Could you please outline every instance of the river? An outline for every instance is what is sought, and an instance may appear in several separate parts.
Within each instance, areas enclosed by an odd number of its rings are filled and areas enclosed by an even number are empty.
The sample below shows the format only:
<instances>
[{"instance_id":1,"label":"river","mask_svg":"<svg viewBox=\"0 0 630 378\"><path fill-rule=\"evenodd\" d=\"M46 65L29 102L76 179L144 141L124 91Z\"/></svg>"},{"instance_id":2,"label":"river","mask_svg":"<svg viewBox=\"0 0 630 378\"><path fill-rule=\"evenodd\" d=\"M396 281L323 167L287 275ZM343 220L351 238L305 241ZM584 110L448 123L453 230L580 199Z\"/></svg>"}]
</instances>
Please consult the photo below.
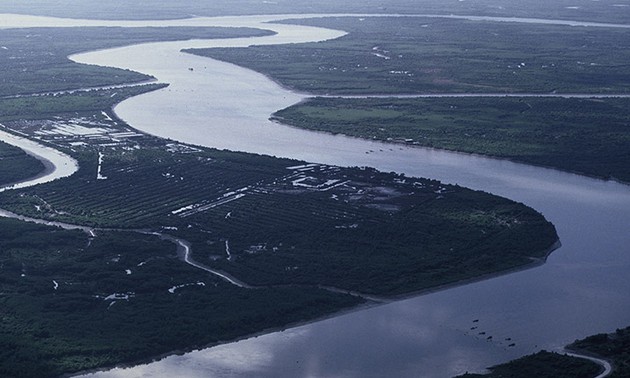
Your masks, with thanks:
<instances>
[{"instance_id":1,"label":"river","mask_svg":"<svg viewBox=\"0 0 630 378\"><path fill-rule=\"evenodd\" d=\"M344 166L362 165L436 179L486 191L520 201L542 212L557 228L563 245L541 267L355 312L285 330L164 359L159 362L85 376L114 377L177 376L186 377L309 377L313 376L358 377L445 377L479 369L542 349L559 350L574 339L630 325L630 227L630 187L553 170L472 155L392 145L295 129L267 121L270 113L304 99L305 95L288 92L263 75L226 63L181 53L182 47L245 46L255 43L284 43L330 39L345 34L339 31L290 25L264 24L264 28L278 31L276 36L240 39L151 43L88 53L72 57L81 62L127 68L150 74L170 87L129 99L117 106L115 112L134 127L148 133L205 146L260 153ZM170 25L175 23L216 26L258 26L276 16L159 21L151 24ZM65 20L36 18L40 22L57 26L93 24L100 21ZM140 22L106 21L127 26L142 26ZM540 22L536 20L508 20L512 22Z\"/></svg>"},{"instance_id":2,"label":"river","mask_svg":"<svg viewBox=\"0 0 630 378\"><path fill-rule=\"evenodd\" d=\"M43 163L45 167L44 171L35 177L30 178L28 181L19 183L12 184L0 185L0 192L10 189L16 189L49 182L61 178L70 176L78 170L78 164L76 160L66 154L23 137L0 130L0 141L7 143L20 148Z\"/></svg>"}]
</instances>

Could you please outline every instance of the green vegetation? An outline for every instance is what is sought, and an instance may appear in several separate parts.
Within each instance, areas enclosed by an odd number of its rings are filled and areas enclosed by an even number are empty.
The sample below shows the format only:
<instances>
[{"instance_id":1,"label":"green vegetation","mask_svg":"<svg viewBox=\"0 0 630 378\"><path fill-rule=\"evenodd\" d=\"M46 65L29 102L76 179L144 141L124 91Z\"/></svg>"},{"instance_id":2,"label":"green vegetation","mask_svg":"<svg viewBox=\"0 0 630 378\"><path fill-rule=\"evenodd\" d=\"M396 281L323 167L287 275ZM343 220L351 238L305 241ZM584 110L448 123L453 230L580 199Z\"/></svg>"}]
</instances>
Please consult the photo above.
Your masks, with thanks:
<instances>
[{"instance_id":1,"label":"green vegetation","mask_svg":"<svg viewBox=\"0 0 630 378\"><path fill-rule=\"evenodd\" d=\"M614 333L610 334L599 334L591 336L581 340L577 340L569 346L569 349L584 353L591 353L599 357L604 358L611 362L613 366L613 371L609 378L620 378L630 376L630 327L619 329Z\"/></svg>"},{"instance_id":2,"label":"green vegetation","mask_svg":"<svg viewBox=\"0 0 630 378\"><path fill-rule=\"evenodd\" d=\"M296 188L287 185L276 189L276 193L250 196L190 218L205 224L216 236L207 238L209 246L197 249L198 260L206 262L256 285L284 285L289 284L324 285L371 294L388 296L404 294L529 264L533 258L544 258L555 234L553 228L535 213L521 205L462 188L442 185L434 181L408 179L380 174L370 170L343 170L333 175L318 176L314 171L307 175L319 182L330 180L350 181L345 185L323 192L285 193ZM231 253L230 259L216 258L223 256L228 242ZM407 181L403 184L391 184L400 179Z\"/></svg>"},{"instance_id":3,"label":"green vegetation","mask_svg":"<svg viewBox=\"0 0 630 378\"><path fill-rule=\"evenodd\" d=\"M38 159L28 155L20 149L2 142L0 142L0 185L13 183L36 175L45 169L43 165Z\"/></svg>"},{"instance_id":4,"label":"green vegetation","mask_svg":"<svg viewBox=\"0 0 630 378\"><path fill-rule=\"evenodd\" d=\"M541 215L521 204L455 186L448 186L432 180L409 178L362 168L346 169L316 165L294 168L299 162L259 156L192 148L141 135L109 139L121 131L114 121L106 122L99 113L72 121L102 130L98 137L60 136L54 133L55 122L46 120L7 122L9 126L24 133L42 134L48 142L63 146L79 160L80 171L71 177L40 186L0 194L1 207L29 216L100 227L174 229L173 233L192 241L195 259L226 271L253 285L323 285L383 295L402 294L529 264L532 258L543 258L556 238L555 230ZM90 96L94 93L80 93L63 97ZM99 155L101 159L100 180L97 175ZM90 143L82 146L76 144L79 139Z\"/></svg>"},{"instance_id":5,"label":"green vegetation","mask_svg":"<svg viewBox=\"0 0 630 378\"><path fill-rule=\"evenodd\" d=\"M125 98L158 88L152 85L118 89L112 92L93 91L77 96L67 96L62 93L48 96L29 96L34 93L74 90L87 87L121 84L144 81L151 78L136 72L118 69L77 64L69 60L67 55L90 50L145 42L197 38L220 38L268 35L267 31L243 28L104 28L41 28L0 30L1 47L0 52L0 68L2 73L0 80L0 121L23 119L40 119L64 112L92 112L98 109L107 109ZM44 169L42 163L19 149L0 142L0 185L12 183L37 174Z\"/></svg>"},{"instance_id":6,"label":"green vegetation","mask_svg":"<svg viewBox=\"0 0 630 378\"><path fill-rule=\"evenodd\" d=\"M529 378L533 377L540 378L592 378L602 371L601 367L593 362L556 353L542 351L535 354L531 355L503 364L495 366L490 368L491 372L488 374L473 374L467 373L458 377L460 378Z\"/></svg>"},{"instance_id":7,"label":"green vegetation","mask_svg":"<svg viewBox=\"0 0 630 378\"><path fill-rule=\"evenodd\" d=\"M92 50L153 41L178 40L196 38L220 38L268 35L268 31L243 28L143 28L91 27L89 28L41 28L0 30L0 38L2 46L0 50L0 67L2 74L0 81L0 96L9 96L23 94L58 91L89 87L138 82L151 79L145 75L126 70L78 64L71 61L66 57L72 54Z\"/></svg>"},{"instance_id":8,"label":"green vegetation","mask_svg":"<svg viewBox=\"0 0 630 378\"><path fill-rule=\"evenodd\" d=\"M163 87L165 85L153 84L148 84L105 91L101 90L90 90L75 94L62 94L12 97L0 98L0 122L20 120L32 120L49 118L63 112L72 112L76 115L83 114L91 114L95 111L111 107L123 99ZM41 161L27 154L19 148L0 142L0 185L13 183L36 175L42 172L45 168Z\"/></svg>"},{"instance_id":9,"label":"green vegetation","mask_svg":"<svg viewBox=\"0 0 630 378\"><path fill-rule=\"evenodd\" d=\"M320 289L327 286L386 296L394 296L542 262L557 239L554 227L538 213L524 205L484 193L367 168L340 168L247 154L191 147L139 133L112 116L111 105L126 98L158 87L146 86L73 92L65 90L147 79L135 73L73 64L64 57L71 52L156 39L209 36L213 29L152 29L83 28L62 30L42 29L0 31L7 43L0 56L4 82L0 94L2 125L72 155L81 165L76 175L42 185L0 193L0 207L32 217L100 227L97 236L0 219L0 375L10 377L49 376L149 358L159 354L198 347L325 315L364 302L358 298ZM191 241L195 260L229 273L258 289L242 289L182 262L173 244L139 231L170 234ZM57 94L27 95L51 91L65 91Z\"/></svg>"},{"instance_id":10,"label":"green vegetation","mask_svg":"<svg viewBox=\"0 0 630 378\"><path fill-rule=\"evenodd\" d=\"M165 87L167 84L146 84L129 87L125 87L107 90L88 90L75 93L64 93L43 95L0 98L0 121L47 119L61 113L90 114L103 109L109 109L124 99Z\"/></svg>"},{"instance_id":11,"label":"green vegetation","mask_svg":"<svg viewBox=\"0 0 630 378\"><path fill-rule=\"evenodd\" d=\"M630 72L627 65L630 60L630 41L627 29L569 27L565 26L475 21L429 18L335 18L292 20L286 22L320 26L347 31L351 34L338 39L319 43L235 48L186 50L192 53L227 61L259 71L270 76L289 88L316 94L360 94L457 93L531 93L572 92L605 93L630 92Z\"/></svg>"},{"instance_id":12,"label":"green vegetation","mask_svg":"<svg viewBox=\"0 0 630 378\"><path fill-rule=\"evenodd\" d=\"M139 150L105 151L102 172L107 180L97 180L98 157L96 152L83 151L75 154L81 167L78 173L68 180L60 180L45 186L31 188L24 191L8 191L1 201L3 207L36 216L101 227L154 227L171 223L172 211L187 205L217 198L234 188L242 187L279 176L286 163L281 161L266 165L262 164L266 159L253 156L235 154L225 159L219 154L170 152L164 142L153 146L145 146Z\"/></svg>"},{"instance_id":13,"label":"green vegetation","mask_svg":"<svg viewBox=\"0 0 630 378\"><path fill-rule=\"evenodd\" d=\"M630 183L630 99L508 98L355 99L316 98L277 112L273 118L281 122L298 127L359 137L494 156L536 165L547 166L604 178L614 178Z\"/></svg>"},{"instance_id":14,"label":"green vegetation","mask_svg":"<svg viewBox=\"0 0 630 378\"><path fill-rule=\"evenodd\" d=\"M80 231L69 231L0 218L0 377L52 377L65 373L128 362L134 362L177 350L186 350L228 340L330 313L360 303L357 298L312 288L275 288L252 290L238 288L178 260L173 243L161 241L155 236L117 232L97 232L95 239Z\"/></svg>"},{"instance_id":15,"label":"green vegetation","mask_svg":"<svg viewBox=\"0 0 630 378\"><path fill-rule=\"evenodd\" d=\"M226 49L187 50L193 53L233 62L265 73L289 88L319 94L494 93L567 93L576 92L597 93L628 92L630 81L627 66L629 48L620 54L615 46L628 46L627 29L575 28L563 26L501 23L429 18L377 18L330 18L285 21L347 30L350 34L340 39L318 43ZM503 98L362 99L318 98L275 113L274 119L299 127L366 138L489 155L537 165L553 167L598 177L630 182L630 114L628 99Z\"/></svg>"},{"instance_id":16,"label":"green vegetation","mask_svg":"<svg viewBox=\"0 0 630 378\"><path fill-rule=\"evenodd\" d=\"M1 193L0 206L30 216L88 225L167 232L191 241L194 259L262 288L254 290L238 288L178 260L174 245L159 241L157 237L130 232L97 231L97 237L92 239L78 231L64 231L5 220L0 224L0 299L4 321L0 326L2 376L44 376L139 360L175 350L196 347L318 317L362 302L357 298L316 289L319 285L391 296L521 266L545 257L548 247L557 239L554 228L542 216L522 204L431 180L410 178L363 168L338 168L254 155L195 148L140 134L105 113L112 93L120 93L120 99L146 89L142 87L9 99L6 103L41 100L44 105L29 104L34 111L27 116L16 110L14 119L2 121L8 128L24 133L72 154L80 163L80 169L74 176L34 187ZM79 133L54 131L69 124L83 128ZM186 284L173 294L167 289ZM105 106L101 110L92 108L101 101Z\"/></svg>"}]
</instances>

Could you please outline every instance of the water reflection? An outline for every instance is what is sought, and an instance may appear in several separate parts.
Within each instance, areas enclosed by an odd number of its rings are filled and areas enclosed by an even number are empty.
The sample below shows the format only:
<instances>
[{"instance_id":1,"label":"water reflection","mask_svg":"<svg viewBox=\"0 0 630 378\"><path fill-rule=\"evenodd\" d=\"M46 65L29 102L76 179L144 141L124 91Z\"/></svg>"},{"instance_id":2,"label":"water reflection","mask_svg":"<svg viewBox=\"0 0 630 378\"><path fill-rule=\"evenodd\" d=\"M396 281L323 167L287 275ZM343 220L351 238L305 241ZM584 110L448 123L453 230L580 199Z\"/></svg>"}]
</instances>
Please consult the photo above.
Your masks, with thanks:
<instances>
[{"instance_id":1,"label":"water reflection","mask_svg":"<svg viewBox=\"0 0 630 378\"><path fill-rule=\"evenodd\" d=\"M577 338L630 324L630 259L628 247L630 243L630 192L626 186L555 171L475 156L428 149L410 148L319 133L313 133L271 123L267 119L270 113L304 98L286 91L263 76L235 66L181 53L180 48L218 46L245 46L252 43L282 43L333 37L341 32L294 26L265 25L279 32L278 36L255 39L173 42L141 45L74 56L75 60L140 70L172 85L168 88L127 100L116 108L117 113L133 126L154 134L196 144L282 156L330 164L374 166L382 170L432 178L494 193L524 202L540 211L557 226L563 245L542 267L344 315L288 330L165 359L157 363L91 375L102 377L136 377L159 376L206 377L241 376L245 377L314 376L365 377L374 376L445 377L484 367L544 348L558 348ZM264 18L213 19L213 25L254 26Z\"/></svg>"},{"instance_id":2,"label":"water reflection","mask_svg":"<svg viewBox=\"0 0 630 378\"><path fill-rule=\"evenodd\" d=\"M363 165L437 179L502 195L531 205L556 224L564 246L553 254L546 266L342 316L295 329L166 359L158 363L118 372L126 376L158 376L163 369L181 375L274 377L319 376L361 377L374 376L445 377L485 367L545 348L559 348L579 337L630 324L630 282L625 273L630 267L627 247L630 243L630 192L626 186L561 172L475 156L428 149L411 148L299 130L269 122L267 118L270 113L302 98L284 90L263 76L228 64L177 53L191 44L148 46L137 46L111 54L83 55L78 60L117 65L150 73L172 84L172 88L137 97L124 102L115 109L119 115L133 125L147 132L195 144L268 154L339 165ZM162 48L161 55L172 53L173 63L167 70L157 70L142 58ZM160 110L169 107L187 109L188 116ZM195 66L195 75L187 75L186 66ZM122 62L120 54L139 58ZM198 46L215 44L206 40L191 45ZM235 45L252 42L235 41ZM186 128L173 128L174 123Z\"/></svg>"}]
</instances>

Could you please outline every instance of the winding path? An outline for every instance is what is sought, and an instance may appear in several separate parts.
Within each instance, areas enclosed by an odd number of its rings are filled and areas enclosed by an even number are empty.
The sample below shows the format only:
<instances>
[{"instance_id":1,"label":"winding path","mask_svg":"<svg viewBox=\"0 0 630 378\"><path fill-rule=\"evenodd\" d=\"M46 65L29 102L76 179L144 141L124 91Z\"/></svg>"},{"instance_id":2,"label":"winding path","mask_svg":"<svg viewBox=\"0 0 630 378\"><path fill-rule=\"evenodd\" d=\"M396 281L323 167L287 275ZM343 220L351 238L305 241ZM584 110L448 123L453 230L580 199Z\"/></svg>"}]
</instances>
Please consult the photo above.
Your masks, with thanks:
<instances>
[{"instance_id":1,"label":"winding path","mask_svg":"<svg viewBox=\"0 0 630 378\"><path fill-rule=\"evenodd\" d=\"M604 359L597 358L592 356L576 353L577 352L566 351L566 355L577 358L584 359L591 361L603 367L604 371L595 377L593 378L604 378L609 376L613 372L613 368L610 362Z\"/></svg>"},{"instance_id":2,"label":"winding path","mask_svg":"<svg viewBox=\"0 0 630 378\"><path fill-rule=\"evenodd\" d=\"M158 236L159 238L173 242L177 246L179 255L182 260L188 264L194 267L210 273L217 276L231 284L241 288L252 289L256 288L226 273L211 268L192 259L192 251L191 244L186 240L161 233L155 232L145 232L145 233Z\"/></svg>"}]
</instances>

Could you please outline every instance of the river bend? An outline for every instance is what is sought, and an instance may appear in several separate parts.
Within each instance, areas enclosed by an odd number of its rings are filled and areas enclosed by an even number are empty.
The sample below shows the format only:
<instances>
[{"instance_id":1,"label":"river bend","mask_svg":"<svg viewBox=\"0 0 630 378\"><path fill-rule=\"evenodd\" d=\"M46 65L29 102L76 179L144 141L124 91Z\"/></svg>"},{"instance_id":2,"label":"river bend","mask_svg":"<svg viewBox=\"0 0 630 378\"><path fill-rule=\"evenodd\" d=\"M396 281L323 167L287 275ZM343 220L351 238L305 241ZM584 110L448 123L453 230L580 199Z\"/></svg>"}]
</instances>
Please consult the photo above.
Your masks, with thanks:
<instances>
[{"instance_id":1,"label":"river bend","mask_svg":"<svg viewBox=\"0 0 630 378\"><path fill-rule=\"evenodd\" d=\"M74 174L78 169L78 165L77 161L65 153L43 145L26 138L0 130L0 140L6 143L20 148L43 163L45 167L44 171L38 175L25 181L17 183L4 185L0 185L0 192L11 189L15 189L27 187L48 182Z\"/></svg>"},{"instance_id":2,"label":"river bend","mask_svg":"<svg viewBox=\"0 0 630 378\"><path fill-rule=\"evenodd\" d=\"M486 191L520 201L542 212L557 227L563 246L541 267L332 318L287 330L164 359L156 363L90 375L104 377L173 376L199 377L216 376L269 377L326 376L362 377L399 376L446 377L487 367L541 349L558 350L575 339L599 332L607 332L630 324L630 231L630 191L628 186L547 169L473 155L394 145L295 129L267 121L270 113L304 99L305 95L289 92L262 75L236 66L179 52L182 48L245 46L256 43L291 43L340 37L344 32L310 27L265 23L282 17L260 16L142 22L97 21L30 18L41 26L116 25L129 26L185 24L189 25L265 27L279 34L266 37L151 43L88 53L72 57L75 61L133 69L154 76L161 82L168 82L170 87L126 100L114 110L133 127L152 134L205 146L260 153L344 166L372 166L382 170L432 178ZM506 21L563 24L567 21L514 19L499 20L485 19L478 22ZM604 27L597 23L578 26ZM606 23L606 27L629 27Z\"/></svg>"}]
</instances>

